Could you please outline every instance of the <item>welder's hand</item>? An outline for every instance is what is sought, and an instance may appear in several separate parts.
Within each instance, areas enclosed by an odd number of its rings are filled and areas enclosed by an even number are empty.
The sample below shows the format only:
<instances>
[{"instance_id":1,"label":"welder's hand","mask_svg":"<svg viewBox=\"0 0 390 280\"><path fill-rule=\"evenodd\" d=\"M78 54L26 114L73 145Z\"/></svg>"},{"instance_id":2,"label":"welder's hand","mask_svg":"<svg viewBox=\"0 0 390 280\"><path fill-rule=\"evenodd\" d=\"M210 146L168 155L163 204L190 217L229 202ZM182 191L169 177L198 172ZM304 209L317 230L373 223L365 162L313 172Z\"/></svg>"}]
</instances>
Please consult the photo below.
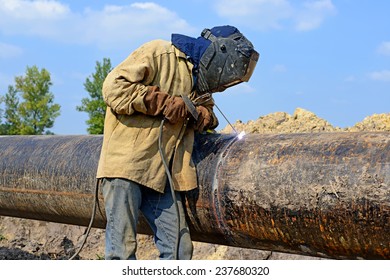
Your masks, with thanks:
<instances>
[{"instance_id":1,"label":"welder's hand","mask_svg":"<svg viewBox=\"0 0 390 280\"><path fill-rule=\"evenodd\" d=\"M187 110L184 102L181 97L175 97L163 92L161 92L157 86L150 86L148 91L144 97L144 103L146 107L146 114L154 116L163 115L169 122L173 124L177 123L180 119L184 119L187 115Z\"/></svg>"},{"instance_id":2,"label":"welder's hand","mask_svg":"<svg viewBox=\"0 0 390 280\"><path fill-rule=\"evenodd\" d=\"M169 100L168 98L167 100L165 108L163 112L163 114L168 121L173 124L174 124L185 118L186 118L188 113L187 108L182 98L180 97L176 97L170 96Z\"/></svg>"},{"instance_id":3,"label":"welder's hand","mask_svg":"<svg viewBox=\"0 0 390 280\"><path fill-rule=\"evenodd\" d=\"M202 132L208 129L212 124L212 117L209 111L203 106L197 106L196 108L199 116L197 121L195 124L195 130Z\"/></svg>"}]
</instances>

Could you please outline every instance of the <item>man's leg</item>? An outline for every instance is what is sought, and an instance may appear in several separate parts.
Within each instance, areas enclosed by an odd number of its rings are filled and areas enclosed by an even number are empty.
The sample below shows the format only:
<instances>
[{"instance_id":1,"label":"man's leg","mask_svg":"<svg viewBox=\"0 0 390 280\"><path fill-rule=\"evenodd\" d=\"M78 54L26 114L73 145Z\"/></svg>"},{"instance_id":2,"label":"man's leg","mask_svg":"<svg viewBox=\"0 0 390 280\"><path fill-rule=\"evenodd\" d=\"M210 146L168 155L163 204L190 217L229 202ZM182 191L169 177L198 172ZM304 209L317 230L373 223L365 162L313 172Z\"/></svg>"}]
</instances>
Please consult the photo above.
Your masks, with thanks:
<instances>
[{"instance_id":1,"label":"man's leg","mask_svg":"<svg viewBox=\"0 0 390 280\"><path fill-rule=\"evenodd\" d=\"M174 254L177 235L177 214L171 193L170 187L167 184L164 195L150 189L144 188L143 191L143 197L141 210L151 227L155 235L155 242L160 254L160 259L173 259L175 254ZM188 227L185 219L185 215L180 193L175 192L179 210L180 222L180 237L178 259L184 260L192 258L193 247Z\"/></svg>"},{"instance_id":2,"label":"man's leg","mask_svg":"<svg viewBox=\"0 0 390 280\"><path fill-rule=\"evenodd\" d=\"M136 229L142 197L140 186L132 181L114 178L115 179L105 178L102 183L103 194L104 198L107 221L105 237L105 259L136 259L135 255L137 246L136 239Z\"/></svg>"}]
</instances>

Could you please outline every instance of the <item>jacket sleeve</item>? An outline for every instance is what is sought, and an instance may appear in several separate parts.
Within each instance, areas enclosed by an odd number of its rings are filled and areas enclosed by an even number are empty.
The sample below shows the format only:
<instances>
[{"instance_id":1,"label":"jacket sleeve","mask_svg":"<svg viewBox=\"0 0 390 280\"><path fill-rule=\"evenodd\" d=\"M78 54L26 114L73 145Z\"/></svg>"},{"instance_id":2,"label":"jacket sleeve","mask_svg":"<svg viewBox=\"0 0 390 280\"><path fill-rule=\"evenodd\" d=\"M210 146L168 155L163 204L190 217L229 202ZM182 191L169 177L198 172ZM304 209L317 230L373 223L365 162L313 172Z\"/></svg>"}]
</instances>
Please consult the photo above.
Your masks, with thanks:
<instances>
[{"instance_id":1,"label":"jacket sleeve","mask_svg":"<svg viewBox=\"0 0 390 280\"><path fill-rule=\"evenodd\" d=\"M146 44L135 51L127 58L110 72L104 81L102 90L103 94L103 98L106 103L115 113L131 115L136 111L146 113L146 107L143 100L144 96L147 92L149 87L148 85L152 82L156 72L154 60L153 50Z\"/></svg>"}]
</instances>

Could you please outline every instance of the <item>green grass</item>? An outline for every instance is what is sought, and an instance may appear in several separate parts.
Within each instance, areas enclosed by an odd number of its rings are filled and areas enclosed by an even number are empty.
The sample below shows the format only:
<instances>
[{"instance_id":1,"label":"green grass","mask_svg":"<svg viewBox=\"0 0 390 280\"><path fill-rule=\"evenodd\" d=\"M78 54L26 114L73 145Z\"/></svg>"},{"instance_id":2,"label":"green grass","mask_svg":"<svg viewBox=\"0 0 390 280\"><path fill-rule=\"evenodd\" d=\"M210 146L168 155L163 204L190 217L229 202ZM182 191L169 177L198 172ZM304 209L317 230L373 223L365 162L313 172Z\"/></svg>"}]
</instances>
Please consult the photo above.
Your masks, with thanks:
<instances>
[{"instance_id":1,"label":"green grass","mask_svg":"<svg viewBox=\"0 0 390 280\"><path fill-rule=\"evenodd\" d=\"M98 254L96 254L96 259L99 260L104 260L105 258L105 257Z\"/></svg>"},{"instance_id":2,"label":"green grass","mask_svg":"<svg viewBox=\"0 0 390 280\"><path fill-rule=\"evenodd\" d=\"M5 236L0 233L0 241L7 240L7 238Z\"/></svg>"}]
</instances>

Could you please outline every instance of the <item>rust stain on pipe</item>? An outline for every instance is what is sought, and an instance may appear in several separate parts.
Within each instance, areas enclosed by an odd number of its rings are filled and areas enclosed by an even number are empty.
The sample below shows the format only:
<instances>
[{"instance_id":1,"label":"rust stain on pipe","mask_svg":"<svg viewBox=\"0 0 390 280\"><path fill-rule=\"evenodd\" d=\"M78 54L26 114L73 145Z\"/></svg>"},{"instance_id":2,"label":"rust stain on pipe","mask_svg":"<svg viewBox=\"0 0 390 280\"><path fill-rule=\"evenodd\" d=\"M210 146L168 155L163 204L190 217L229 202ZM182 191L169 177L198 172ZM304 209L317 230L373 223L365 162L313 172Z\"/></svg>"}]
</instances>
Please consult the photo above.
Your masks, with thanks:
<instances>
[{"instance_id":1,"label":"rust stain on pipe","mask_svg":"<svg viewBox=\"0 0 390 280\"><path fill-rule=\"evenodd\" d=\"M185 194L186 209L193 239L198 241L258 249L262 249L334 258L390 259L390 133L319 133L314 134L264 135L248 135L242 141L230 135L209 135L199 137L195 143L194 160L198 169L199 189ZM0 215L4 215L81 225L87 225L91 214L96 169L102 140L102 136L14 136L0 138ZM102 228L105 224L104 205L100 196L100 203L103 213L98 212L93 226ZM141 220L138 231L146 234L150 231L145 221Z\"/></svg>"}]
</instances>

